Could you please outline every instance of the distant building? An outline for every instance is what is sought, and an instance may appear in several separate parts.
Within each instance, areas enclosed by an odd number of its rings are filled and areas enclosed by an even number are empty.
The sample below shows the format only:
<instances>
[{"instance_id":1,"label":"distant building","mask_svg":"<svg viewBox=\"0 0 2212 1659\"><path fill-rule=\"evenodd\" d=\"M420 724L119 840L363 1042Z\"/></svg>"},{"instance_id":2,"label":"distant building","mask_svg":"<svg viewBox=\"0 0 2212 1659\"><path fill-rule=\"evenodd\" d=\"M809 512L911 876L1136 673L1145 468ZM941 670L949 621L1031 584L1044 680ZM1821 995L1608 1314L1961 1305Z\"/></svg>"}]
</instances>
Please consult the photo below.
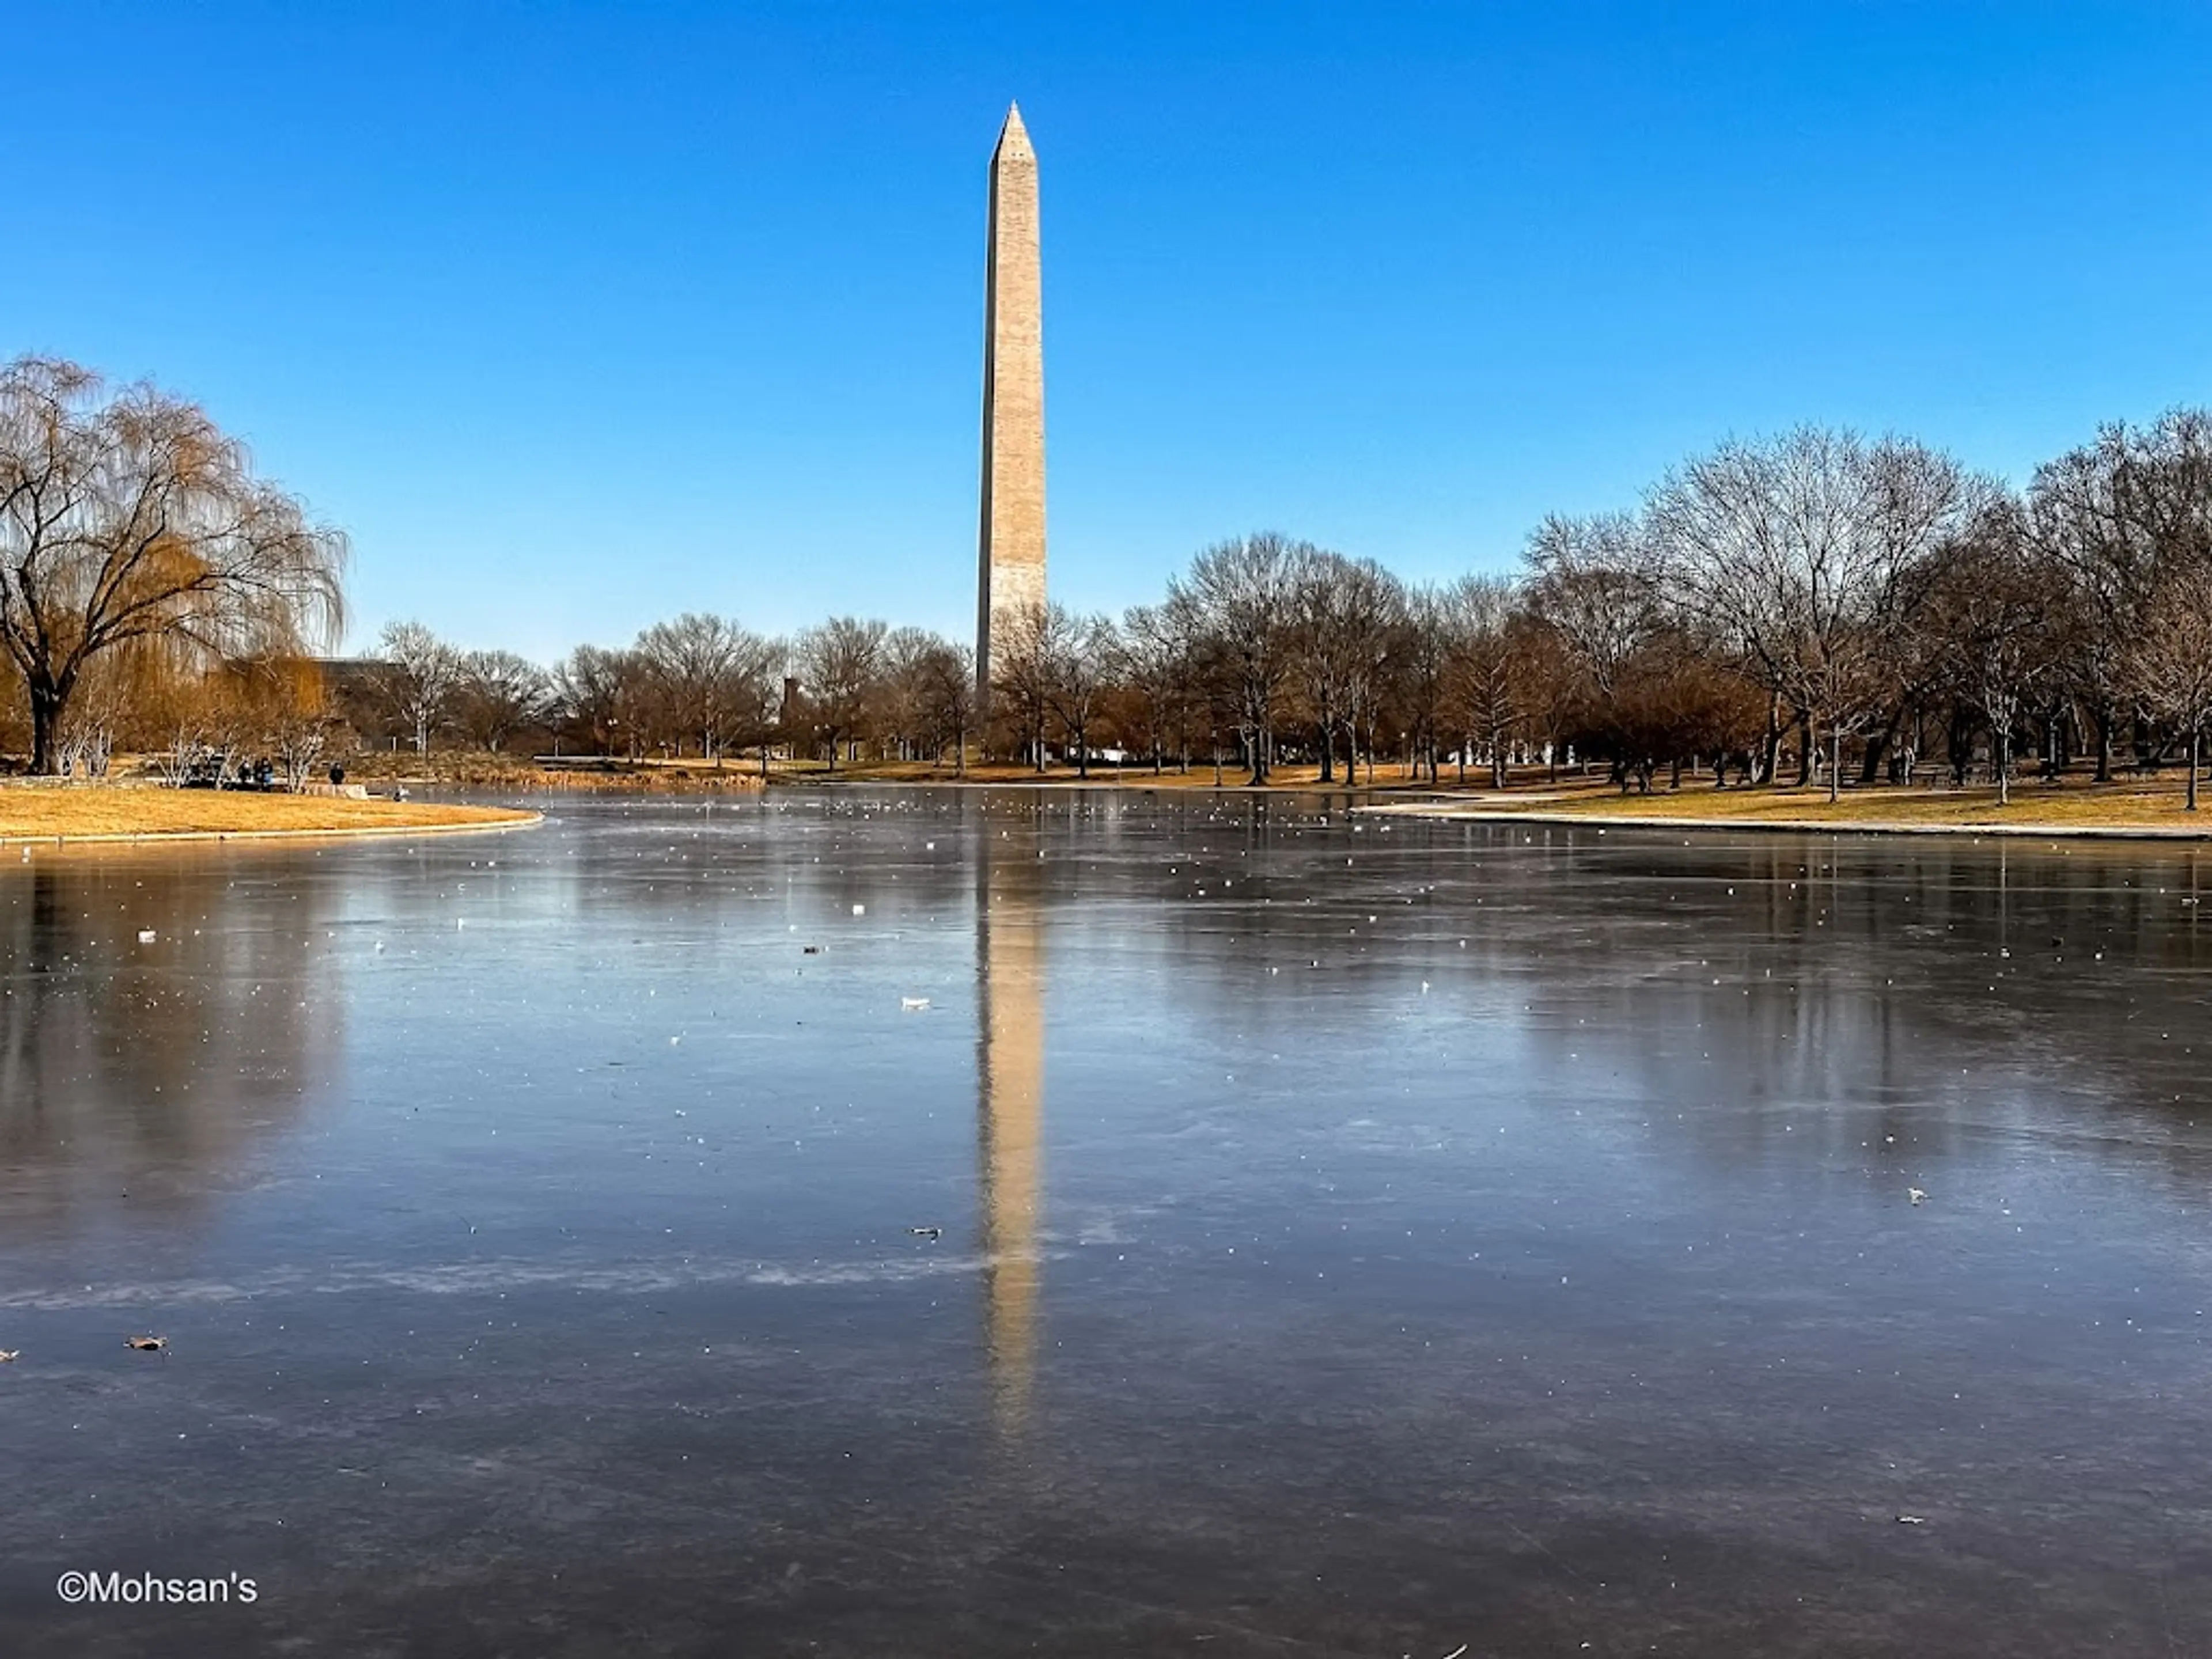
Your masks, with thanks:
<instances>
[{"instance_id":1,"label":"distant building","mask_svg":"<svg viewBox=\"0 0 2212 1659\"><path fill-rule=\"evenodd\" d=\"M325 658L313 659L322 676L325 694L337 714L369 745L381 747L403 733L384 689L384 678L393 665L384 659L369 658Z\"/></svg>"}]
</instances>

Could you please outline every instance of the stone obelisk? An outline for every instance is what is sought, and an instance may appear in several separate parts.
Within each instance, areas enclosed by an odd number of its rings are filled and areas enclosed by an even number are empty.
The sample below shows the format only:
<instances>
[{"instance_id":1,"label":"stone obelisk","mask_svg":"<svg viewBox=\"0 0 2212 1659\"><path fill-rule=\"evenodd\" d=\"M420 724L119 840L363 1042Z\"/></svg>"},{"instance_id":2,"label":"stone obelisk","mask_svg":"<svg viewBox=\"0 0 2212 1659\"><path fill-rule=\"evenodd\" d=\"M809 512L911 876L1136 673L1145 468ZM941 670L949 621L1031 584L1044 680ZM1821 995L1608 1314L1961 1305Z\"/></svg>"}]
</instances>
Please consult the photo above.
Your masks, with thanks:
<instances>
[{"instance_id":1,"label":"stone obelisk","mask_svg":"<svg viewBox=\"0 0 2212 1659\"><path fill-rule=\"evenodd\" d=\"M979 713L988 708L994 639L1004 641L1008 627L1045 600L1045 523L1040 241L1036 158L1017 106L1011 106L990 164L979 560L978 634L975 655Z\"/></svg>"}]
</instances>

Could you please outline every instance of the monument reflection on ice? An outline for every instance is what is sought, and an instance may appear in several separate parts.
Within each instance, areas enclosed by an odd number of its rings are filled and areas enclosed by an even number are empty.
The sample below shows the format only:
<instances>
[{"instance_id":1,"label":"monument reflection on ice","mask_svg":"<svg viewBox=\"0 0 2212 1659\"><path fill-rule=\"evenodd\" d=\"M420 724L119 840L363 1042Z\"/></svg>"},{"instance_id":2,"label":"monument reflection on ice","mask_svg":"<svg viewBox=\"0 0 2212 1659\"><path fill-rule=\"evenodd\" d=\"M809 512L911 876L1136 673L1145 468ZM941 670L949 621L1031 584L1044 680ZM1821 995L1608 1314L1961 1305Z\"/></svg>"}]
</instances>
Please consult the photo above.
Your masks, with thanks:
<instances>
[{"instance_id":1,"label":"monument reflection on ice","mask_svg":"<svg viewBox=\"0 0 2212 1659\"><path fill-rule=\"evenodd\" d=\"M994 1419L1002 1435L1018 1437L1027 1425L1033 1378L1040 1268L1036 1242L1042 1200L1044 1076L1043 941L1035 825L1025 819L999 841L987 816L980 838L976 878L978 1180L986 1345Z\"/></svg>"}]
</instances>

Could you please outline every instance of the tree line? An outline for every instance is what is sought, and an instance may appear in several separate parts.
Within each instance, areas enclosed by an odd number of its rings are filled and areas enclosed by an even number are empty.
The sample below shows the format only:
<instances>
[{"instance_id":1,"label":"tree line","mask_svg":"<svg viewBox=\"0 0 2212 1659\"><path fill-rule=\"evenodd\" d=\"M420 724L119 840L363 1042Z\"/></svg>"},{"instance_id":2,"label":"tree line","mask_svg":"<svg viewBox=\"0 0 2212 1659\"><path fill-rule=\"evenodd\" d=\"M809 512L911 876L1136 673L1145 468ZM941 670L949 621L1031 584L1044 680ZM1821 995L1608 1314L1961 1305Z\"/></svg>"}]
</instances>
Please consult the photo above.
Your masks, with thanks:
<instances>
[{"instance_id":1,"label":"tree line","mask_svg":"<svg viewBox=\"0 0 2212 1659\"><path fill-rule=\"evenodd\" d=\"M1232 763L1259 784L1280 763L1313 764L1324 782L1371 781L1380 756L1437 782L1447 768L1503 786L1514 766L1600 763L1625 790L1697 773L1717 785L1902 781L1936 770L2009 789L2026 757L2054 778L2081 758L2099 778L2185 760L2192 805L2212 706L2212 411L2179 408L2145 425L2111 423L2015 488L1918 441L1817 427L1719 445L1668 470L1630 510L1544 520L1511 573L1409 583L1377 563L1272 532L1237 537L1200 550L1158 599L1112 617L1045 605L1006 620L982 686L968 647L923 629L842 616L784 640L698 611L651 626L627 646L580 646L552 665L447 642L414 622L386 627L370 660L319 665L312 653L341 623L344 539L252 471L243 450L193 405L145 386L110 392L75 365L26 358L0 372L0 640L15 679L12 714L35 770L100 769L116 748L136 750L179 781L258 752L296 782L323 757L364 743L698 759L885 757L963 769L971 753L1087 769L1101 756L1156 769Z\"/></svg>"}]
</instances>

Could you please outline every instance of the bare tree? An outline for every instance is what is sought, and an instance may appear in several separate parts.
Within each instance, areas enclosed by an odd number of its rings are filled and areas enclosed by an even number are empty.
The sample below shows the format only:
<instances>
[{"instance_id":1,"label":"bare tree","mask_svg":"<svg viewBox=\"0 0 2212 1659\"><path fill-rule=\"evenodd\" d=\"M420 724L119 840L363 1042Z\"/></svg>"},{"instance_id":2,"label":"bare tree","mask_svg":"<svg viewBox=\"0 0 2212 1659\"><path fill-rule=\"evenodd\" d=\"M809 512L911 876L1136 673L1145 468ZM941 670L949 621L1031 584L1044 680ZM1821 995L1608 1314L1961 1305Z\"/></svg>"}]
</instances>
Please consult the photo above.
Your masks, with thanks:
<instances>
[{"instance_id":1,"label":"bare tree","mask_svg":"<svg viewBox=\"0 0 2212 1659\"><path fill-rule=\"evenodd\" d=\"M799 640L795 656L808 718L828 750L830 771L834 772L838 746L860 732L868 721L878 688L887 623L841 616L805 633Z\"/></svg>"},{"instance_id":2,"label":"bare tree","mask_svg":"<svg viewBox=\"0 0 2212 1659\"><path fill-rule=\"evenodd\" d=\"M2028 493L2029 526L2039 549L2067 570L2081 625L2075 630L2075 670L2097 729L2097 777L2110 779L2116 725L2141 690L2136 643L2150 626L2153 604L2164 605L2199 562L2212 557L2212 410L2176 408L2146 428L2113 422L2100 428L2093 441L2038 468Z\"/></svg>"},{"instance_id":3,"label":"bare tree","mask_svg":"<svg viewBox=\"0 0 2212 1659\"><path fill-rule=\"evenodd\" d=\"M1296 629L1293 598L1297 573L1313 550L1274 532L1261 532L1217 544L1197 556L1188 574L1171 582L1170 604L1182 613L1218 697L1243 733L1252 786L1267 783L1274 733L1293 675Z\"/></svg>"},{"instance_id":4,"label":"bare tree","mask_svg":"<svg viewBox=\"0 0 2212 1659\"><path fill-rule=\"evenodd\" d=\"M993 640L989 709L994 720L1012 741L1006 747L1012 754L1027 758L1040 775L1047 769L1046 732L1052 711L1052 687L1061 643L1058 635L1067 624L1066 612L1043 603L1033 603L1004 612Z\"/></svg>"},{"instance_id":5,"label":"bare tree","mask_svg":"<svg viewBox=\"0 0 2212 1659\"><path fill-rule=\"evenodd\" d=\"M1376 630L1382 615L1392 608L1377 601L1395 585L1373 560L1354 561L1340 554L1301 547L1295 557L1290 586L1292 611L1293 682L1320 739L1320 783L1334 781L1335 739L1340 728L1350 731L1354 682L1370 671Z\"/></svg>"},{"instance_id":6,"label":"bare tree","mask_svg":"<svg viewBox=\"0 0 2212 1659\"><path fill-rule=\"evenodd\" d=\"M1540 627L1548 647L1534 653L1553 763L1571 735L1612 732L1616 769L1630 764L1632 744L1616 731L1616 704L1634 666L1662 626L1664 614L1650 544L1641 522L1629 515L1609 514L1583 518L1549 517L1532 536L1525 556L1532 574L1525 593L1531 617Z\"/></svg>"},{"instance_id":7,"label":"bare tree","mask_svg":"<svg viewBox=\"0 0 2212 1659\"><path fill-rule=\"evenodd\" d=\"M631 653L586 645L576 647L554 672L555 700L559 717L601 754L610 754L616 749L630 690L640 672Z\"/></svg>"},{"instance_id":8,"label":"bare tree","mask_svg":"<svg viewBox=\"0 0 2212 1659\"><path fill-rule=\"evenodd\" d=\"M244 447L196 405L143 384L105 398L99 377L65 361L25 357L0 370L0 640L23 677L33 716L33 769L51 772L65 708L88 663L131 641L166 639L209 661L293 648L312 638L334 638L343 618L340 583L347 550L341 533L311 521L301 502L253 473Z\"/></svg>"},{"instance_id":9,"label":"bare tree","mask_svg":"<svg viewBox=\"0 0 2212 1659\"><path fill-rule=\"evenodd\" d=\"M1758 681L1802 712L1809 738L1827 735L1832 750L1830 798L1839 788L1843 738L1873 720L1897 684L1885 656L1911 567L1959 530L1987 499L1988 486L1945 455L1901 440L1870 446L1852 432L1805 426L1765 444L1729 443L1678 470L1653 491L1647 506L1656 570L1684 611L1732 638ZM1813 744L1802 756L1801 781L1810 781Z\"/></svg>"},{"instance_id":10,"label":"bare tree","mask_svg":"<svg viewBox=\"0 0 2212 1659\"><path fill-rule=\"evenodd\" d=\"M501 751L508 738L517 732L538 726L550 717L555 697L551 677L536 665L514 653L495 649L465 652L460 658L453 706L455 721L471 741L493 752Z\"/></svg>"},{"instance_id":11,"label":"bare tree","mask_svg":"<svg viewBox=\"0 0 2212 1659\"><path fill-rule=\"evenodd\" d=\"M1417 779L1425 763L1431 784L1440 781L1439 763L1442 734L1449 708L1451 666L1458 650L1458 617L1445 591L1431 583L1407 590L1398 690Z\"/></svg>"},{"instance_id":12,"label":"bare tree","mask_svg":"<svg viewBox=\"0 0 2212 1659\"><path fill-rule=\"evenodd\" d=\"M1920 620L1942 658L1951 665L1959 687L1990 722L2000 804L2009 804L2013 736L2027 701L2057 671L2063 656L2057 636L2063 589L2058 571L2035 555L2020 506L2007 500L1986 508L1974 525L1938 552Z\"/></svg>"},{"instance_id":13,"label":"bare tree","mask_svg":"<svg viewBox=\"0 0 2212 1659\"><path fill-rule=\"evenodd\" d=\"M2153 596L2145 623L2127 655L2129 684L2148 708L2186 735L2188 759L2186 810L2197 811L2204 732L2212 720L2212 561L2172 570Z\"/></svg>"},{"instance_id":14,"label":"bare tree","mask_svg":"<svg viewBox=\"0 0 2212 1659\"><path fill-rule=\"evenodd\" d=\"M1156 775L1163 770L1169 744L1176 744L1183 769L1188 770L1188 724L1198 698L1193 645L1180 623L1182 614L1171 606L1134 606L1127 612L1115 636L1118 675L1122 682L1130 726L1140 735L1141 746L1150 754Z\"/></svg>"},{"instance_id":15,"label":"bare tree","mask_svg":"<svg viewBox=\"0 0 2212 1659\"><path fill-rule=\"evenodd\" d=\"M896 746L902 759L920 758L928 749L928 702L924 680L930 654L943 643L937 635L921 627L903 626L890 629L884 641L880 705L883 735Z\"/></svg>"},{"instance_id":16,"label":"bare tree","mask_svg":"<svg viewBox=\"0 0 2212 1659\"><path fill-rule=\"evenodd\" d=\"M386 662L380 679L385 696L400 720L412 730L416 754L427 755L432 734L448 720L464 677L460 653L417 622L389 623L380 635L379 647Z\"/></svg>"},{"instance_id":17,"label":"bare tree","mask_svg":"<svg viewBox=\"0 0 2212 1659\"><path fill-rule=\"evenodd\" d=\"M1337 624L1344 650L1344 675L1341 685L1347 739L1346 782L1358 784L1358 763L1363 744L1367 757L1367 782L1374 783L1374 757L1378 724L1399 681L1406 638L1407 590L1394 576L1372 561L1355 561L1341 572L1346 591Z\"/></svg>"},{"instance_id":18,"label":"bare tree","mask_svg":"<svg viewBox=\"0 0 2212 1659\"><path fill-rule=\"evenodd\" d=\"M1079 777L1087 779L1091 728L1103 700L1117 647L1111 622L1101 616L1079 617L1054 604L1048 606L1048 617L1045 631L1047 701L1076 757Z\"/></svg>"},{"instance_id":19,"label":"bare tree","mask_svg":"<svg viewBox=\"0 0 2212 1659\"><path fill-rule=\"evenodd\" d=\"M1455 613L1452 653L1447 665L1444 706L1461 730L1459 775L1463 783L1468 748L1479 744L1489 761L1492 787L1503 788L1507 781L1508 749L1522 718L1522 641L1515 625L1519 594L1510 580L1494 576L1468 576L1449 588L1446 599Z\"/></svg>"},{"instance_id":20,"label":"bare tree","mask_svg":"<svg viewBox=\"0 0 2212 1659\"><path fill-rule=\"evenodd\" d=\"M2066 572L2069 586L2069 606L2079 618L2073 672L2096 729L2096 781L2110 781L2121 707L2132 696L2130 654L2156 581L2155 559L2139 528L2142 516L2137 500L2144 487L2133 434L2123 425L2102 427L2093 441L2038 467L2027 494L2029 528L2042 552Z\"/></svg>"},{"instance_id":21,"label":"bare tree","mask_svg":"<svg viewBox=\"0 0 2212 1659\"><path fill-rule=\"evenodd\" d=\"M1875 702L1858 722L1867 734L1863 778L1872 782L1878 775L1881 755L1902 724L1907 702L1920 689L1915 671L1925 667L1912 656L1908 640L1916 606L1927 591L1917 574L1948 543L1970 531L1983 515L2005 507L2011 497L1994 479L1969 471L1952 455L1908 439L1890 434L1865 449L1858 465L1863 499L1859 535L1870 544L1870 586L1867 601L1877 641L1872 678ZM1831 799L1841 781L1839 750L1831 775Z\"/></svg>"},{"instance_id":22,"label":"bare tree","mask_svg":"<svg viewBox=\"0 0 2212 1659\"><path fill-rule=\"evenodd\" d=\"M1643 522L1632 515L1613 514L1576 518L1552 515L1533 532L1524 556L1532 574L1527 599L1531 609L1559 638L1597 693L1608 692L1630 659L1661 623L1661 592L1652 547Z\"/></svg>"},{"instance_id":23,"label":"bare tree","mask_svg":"<svg viewBox=\"0 0 2212 1659\"><path fill-rule=\"evenodd\" d=\"M953 750L956 776L965 776L965 749L975 720L975 673L972 651L939 639L922 657L918 665L916 693L933 756L939 757L948 744Z\"/></svg>"},{"instance_id":24,"label":"bare tree","mask_svg":"<svg viewBox=\"0 0 2212 1659\"><path fill-rule=\"evenodd\" d=\"M768 641L731 621L706 613L687 612L672 621L655 624L641 633L632 651L650 686L666 736L680 755L684 740L696 738L702 758L719 763L745 712L757 706L758 689L773 653Z\"/></svg>"},{"instance_id":25,"label":"bare tree","mask_svg":"<svg viewBox=\"0 0 2212 1659\"><path fill-rule=\"evenodd\" d=\"M730 729L731 742L757 747L761 777L769 777L771 749L781 735L785 668L792 654L788 643L781 638L759 635L745 632L731 676L732 701Z\"/></svg>"},{"instance_id":26,"label":"bare tree","mask_svg":"<svg viewBox=\"0 0 2212 1659\"><path fill-rule=\"evenodd\" d=\"M1702 639L1670 624L1659 629L1638 646L1605 694L1587 702L1582 711L1583 738L1612 759L1617 781L1624 792L1632 785L1648 795L1658 766L1671 763L1673 787L1680 788L1685 763L1701 754L1717 754L1746 745L1759 724L1760 696L1755 688L1711 653Z\"/></svg>"}]
</instances>

